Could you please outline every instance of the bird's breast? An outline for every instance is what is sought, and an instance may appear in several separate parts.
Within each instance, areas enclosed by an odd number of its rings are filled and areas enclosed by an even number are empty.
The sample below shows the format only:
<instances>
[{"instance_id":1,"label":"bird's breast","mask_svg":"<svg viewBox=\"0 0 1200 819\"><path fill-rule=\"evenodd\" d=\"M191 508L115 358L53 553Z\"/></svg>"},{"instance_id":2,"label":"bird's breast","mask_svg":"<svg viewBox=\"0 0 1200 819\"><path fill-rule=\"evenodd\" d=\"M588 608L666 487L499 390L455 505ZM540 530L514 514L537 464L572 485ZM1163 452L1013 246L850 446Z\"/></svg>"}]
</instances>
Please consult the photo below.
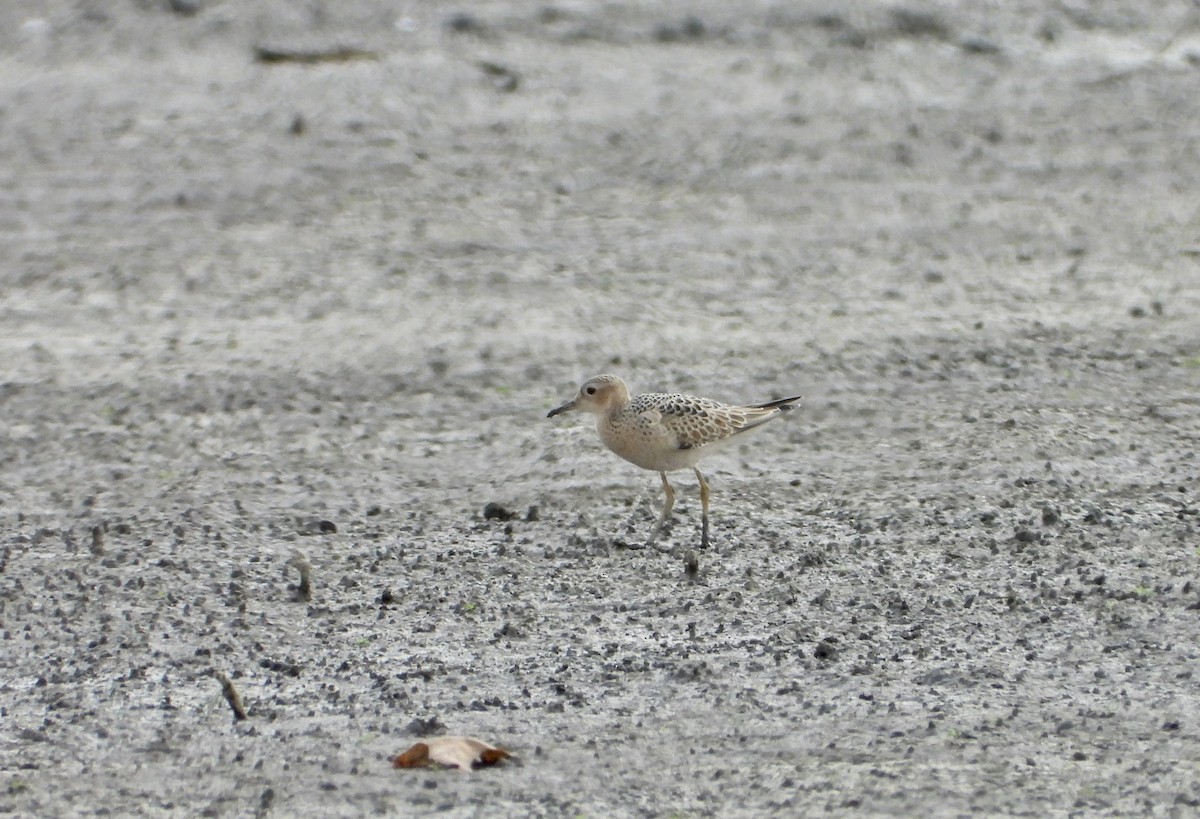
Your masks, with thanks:
<instances>
[{"instance_id":1,"label":"bird's breast","mask_svg":"<svg viewBox=\"0 0 1200 819\"><path fill-rule=\"evenodd\" d=\"M693 467L699 459L702 448L681 449L675 436L660 426L634 418L616 418L600 417L597 424L598 433L606 447L622 458L642 468L657 471L671 471Z\"/></svg>"}]
</instances>

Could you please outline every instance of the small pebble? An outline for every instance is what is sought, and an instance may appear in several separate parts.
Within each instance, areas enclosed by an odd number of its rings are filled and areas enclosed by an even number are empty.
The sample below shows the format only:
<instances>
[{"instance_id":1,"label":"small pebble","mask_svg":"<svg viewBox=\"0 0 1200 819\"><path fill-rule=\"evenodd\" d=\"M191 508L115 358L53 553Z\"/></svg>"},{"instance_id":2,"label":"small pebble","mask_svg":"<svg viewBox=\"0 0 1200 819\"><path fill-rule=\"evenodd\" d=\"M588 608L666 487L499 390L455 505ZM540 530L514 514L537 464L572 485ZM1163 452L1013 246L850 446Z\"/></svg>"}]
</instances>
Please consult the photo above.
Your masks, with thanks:
<instances>
[{"instance_id":1,"label":"small pebble","mask_svg":"<svg viewBox=\"0 0 1200 819\"><path fill-rule=\"evenodd\" d=\"M689 549L684 556L684 561L685 577L689 580L694 581L698 576L699 568L698 559L694 551Z\"/></svg>"},{"instance_id":2,"label":"small pebble","mask_svg":"<svg viewBox=\"0 0 1200 819\"><path fill-rule=\"evenodd\" d=\"M493 502L489 502L484 508L483 513L484 520L492 520L509 521L517 517L516 513L500 504Z\"/></svg>"}]
</instances>

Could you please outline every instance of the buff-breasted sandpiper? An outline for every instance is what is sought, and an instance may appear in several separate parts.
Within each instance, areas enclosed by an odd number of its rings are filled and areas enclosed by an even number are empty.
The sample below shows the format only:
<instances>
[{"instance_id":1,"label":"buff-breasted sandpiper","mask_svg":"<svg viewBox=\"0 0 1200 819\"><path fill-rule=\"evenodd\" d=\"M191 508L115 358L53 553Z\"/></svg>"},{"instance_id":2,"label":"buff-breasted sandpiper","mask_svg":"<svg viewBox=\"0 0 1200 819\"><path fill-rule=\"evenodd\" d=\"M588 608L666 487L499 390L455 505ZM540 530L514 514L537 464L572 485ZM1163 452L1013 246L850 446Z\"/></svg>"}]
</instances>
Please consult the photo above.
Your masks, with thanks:
<instances>
[{"instance_id":1,"label":"buff-breasted sandpiper","mask_svg":"<svg viewBox=\"0 0 1200 819\"><path fill-rule=\"evenodd\" d=\"M574 399L549 412L548 417L575 410L591 412L597 416L597 429L602 442L613 452L636 465L660 473L665 497L663 510L646 544L652 545L673 508L675 493L667 478L667 472L691 468L698 478L702 505L702 548L709 544L709 485L696 465L701 458L719 450L750 430L755 429L794 407L800 395L747 406L726 405L710 399L681 394L648 393L631 398L625 384L615 375L599 375L584 382Z\"/></svg>"}]
</instances>

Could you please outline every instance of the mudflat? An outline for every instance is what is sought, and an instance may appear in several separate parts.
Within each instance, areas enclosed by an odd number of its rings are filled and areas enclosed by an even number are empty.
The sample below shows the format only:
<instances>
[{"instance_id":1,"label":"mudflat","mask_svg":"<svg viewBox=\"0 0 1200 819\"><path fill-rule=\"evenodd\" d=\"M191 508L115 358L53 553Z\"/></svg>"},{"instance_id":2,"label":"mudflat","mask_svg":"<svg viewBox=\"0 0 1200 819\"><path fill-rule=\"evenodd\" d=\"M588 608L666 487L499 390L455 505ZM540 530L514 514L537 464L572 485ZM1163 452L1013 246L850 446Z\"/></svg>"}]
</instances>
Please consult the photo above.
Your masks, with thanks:
<instances>
[{"instance_id":1,"label":"mudflat","mask_svg":"<svg viewBox=\"0 0 1200 819\"><path fill-rule=\"evenodd\" d=\"M7 0L0 13L0 813L22 816L409 816L1194 815L1199 807L1200 493L1200 12L1194 3L689 3L434 3ZM705 466L713 489L712 540L690 575L683 558L700 539L697 488L681 473L673 520L653 548L641 548L660 504L658 478L607 453L584 418L544 418L591 374L617 373L636 391L682 391L747 404L802 393L803 406ZM390 758L424 736L474 735L515 755L477 773L391 769ZM247 718L235 720L227 690L238 693Z\"/></svg>"}]
</instances>

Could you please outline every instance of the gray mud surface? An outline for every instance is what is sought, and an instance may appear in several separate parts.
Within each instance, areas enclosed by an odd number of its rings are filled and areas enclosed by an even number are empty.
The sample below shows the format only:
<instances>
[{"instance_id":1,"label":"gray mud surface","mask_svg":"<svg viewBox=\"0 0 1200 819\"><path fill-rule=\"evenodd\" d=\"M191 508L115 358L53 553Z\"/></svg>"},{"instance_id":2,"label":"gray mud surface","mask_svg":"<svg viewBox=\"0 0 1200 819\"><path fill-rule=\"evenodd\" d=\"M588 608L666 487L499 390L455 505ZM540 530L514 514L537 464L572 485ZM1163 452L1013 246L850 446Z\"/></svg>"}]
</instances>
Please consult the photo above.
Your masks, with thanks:
<instances>
[{"instance_id":1,"label":"gray mud surface","mask_svg":"<svg viewBox=\"0 0 1200 819\"><path fill-rule=\"evenodd\" d=\"M339 816L1194 815L1200 808L1200 554L1200 10L1191 2L853 4L293 2L5 0L0 26L0 812L18 816ZM659 506L658 479L604 452L585 418L544 418L586 376L611 370L640 390L682 390L738 402L802 393L805 405L707 466L714 493L714 540L693 583L682 566L700 531L695 480L681 472L675 521L656 549L638 549ZM517 762L475 773L391 770L388 759L425 734L471 734L513 750ZM229 676L250 715L237 723L213 672ZM312 599L297 600L297 559L311 565ZM485 519L489 502L516 514Z\"/></svg>"}]
</instances>

